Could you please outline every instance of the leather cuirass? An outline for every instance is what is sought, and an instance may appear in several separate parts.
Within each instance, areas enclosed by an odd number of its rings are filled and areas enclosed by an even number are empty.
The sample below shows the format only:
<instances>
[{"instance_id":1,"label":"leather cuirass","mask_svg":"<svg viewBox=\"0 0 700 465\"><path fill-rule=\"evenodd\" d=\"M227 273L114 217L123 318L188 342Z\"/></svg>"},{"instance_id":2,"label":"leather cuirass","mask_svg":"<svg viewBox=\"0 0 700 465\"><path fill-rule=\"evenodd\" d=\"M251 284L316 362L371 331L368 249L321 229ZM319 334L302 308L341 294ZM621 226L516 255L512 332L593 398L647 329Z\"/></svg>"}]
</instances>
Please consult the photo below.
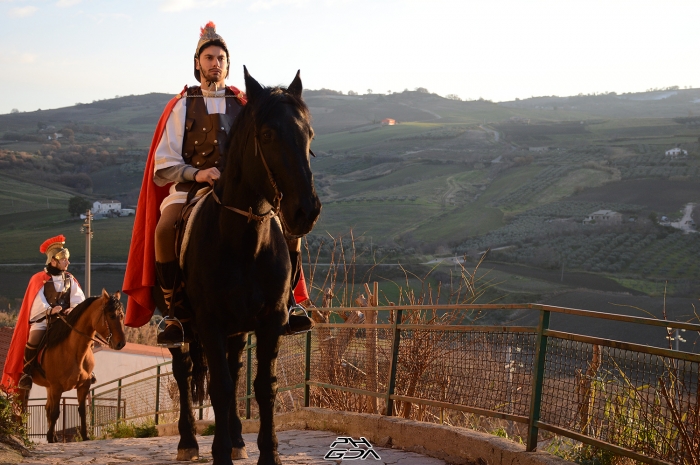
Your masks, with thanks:
<instances>
[{"instance_id":1,"label":"leather cuirass","mask_svg":"<svg viewBox=\"0 0 700 465\"><path fill-rule=\"evenodd\" d=\"M44 286L44 296L51 307L60 306L64 310L70 308L70 300L71 280L69 274L65 273L63 277L64 283L64 290L61 292L56 291L53 280L48 280Z\"/></svg>"},{"instance_id":2,"label":"leather cuirass","mask_svg":"<svg viewBox=\"0 0 700 465\"><path fill-rule=\"evenodd\" d=\"M183 159L190 165L199 169L205 169L219 166L221 154L226 154L229 133L235 119L242 107L238 99L230 89L226 87L226 114L208 114L200 86L187 89L185 132L183 142Z\"/></svg>"}]
</instances>

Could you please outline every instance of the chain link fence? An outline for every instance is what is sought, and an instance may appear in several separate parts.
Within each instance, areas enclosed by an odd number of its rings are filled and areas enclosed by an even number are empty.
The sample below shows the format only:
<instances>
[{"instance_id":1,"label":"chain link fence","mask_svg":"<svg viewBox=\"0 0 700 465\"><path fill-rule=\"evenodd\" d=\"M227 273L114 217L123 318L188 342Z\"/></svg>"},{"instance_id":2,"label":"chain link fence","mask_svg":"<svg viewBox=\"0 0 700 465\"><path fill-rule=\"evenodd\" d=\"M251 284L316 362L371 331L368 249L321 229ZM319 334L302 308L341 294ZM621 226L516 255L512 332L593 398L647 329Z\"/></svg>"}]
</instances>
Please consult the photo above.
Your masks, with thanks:
<instances>
[{"instance_id":1,"label":"chain link fence","mask_svg":"<svg viewBox=\"0 0 700 465\"><path fill-rule=\"evenodd\" d=\"M548 329L551 312L658 327L661 335L678 328L700 333L700 325L527 304L523 305L497 305L372 307L360 309L366 314L377 312L376 325L359 319L336 318L332 316L358 312L358 308L323 309L331 312L331 317L308 333L283 338L277 365L278 390L276 412L289 412L307 406L396 416L421 421L475 428L483 427L484 422L497 420L510 436L520 436L531 451L555 433L641 462L663 464L700 464L700 393L698 382L700 355ZM91 421L95 433L113 421L169 423L178 419L179 397L168 363L96 387L92 392ZM254 337L249 337L237 386L237 405L243 417L254 418L258 415L252 385L256 370ZM540 324L532 327L464 325L473 313L503 310L539 311ZM198 418L214 418L209 403L194 407Z\"/></svg>"}]
</instances>

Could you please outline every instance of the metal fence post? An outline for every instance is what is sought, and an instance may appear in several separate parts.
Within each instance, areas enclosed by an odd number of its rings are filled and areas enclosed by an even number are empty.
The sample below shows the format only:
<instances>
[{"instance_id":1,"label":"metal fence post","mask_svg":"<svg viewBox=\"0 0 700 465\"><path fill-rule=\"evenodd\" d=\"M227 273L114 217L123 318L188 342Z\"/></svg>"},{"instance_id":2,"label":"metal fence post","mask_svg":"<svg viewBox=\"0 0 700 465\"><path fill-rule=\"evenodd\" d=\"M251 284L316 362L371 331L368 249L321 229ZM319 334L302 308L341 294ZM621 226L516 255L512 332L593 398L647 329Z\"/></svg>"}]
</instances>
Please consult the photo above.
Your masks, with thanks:
<instances>
[{"instance_id":1,"label":"metal fence post","mask_svg":"<svg viewBox=\"0 0 700 465\"><path fill-rule=\"evenodd\" d=\"M397 309L395 319L393 326L392 355L390 366L390 375L387 393L385 397L386 407L386 416L393 416L393 401L390 397L394 394L398 359L400 341L400 328L397 326L400 324L402 317L402 309Z\"/></svg>"},{"instance_id":2,"label":"metal fence post","mask_svg":"<svg viewBox=\"0 0 700 465\"><path fill-rule=\"evenodd\" d=\"M117 400L117 419L116 417L117 422L120 420L121 416L121 397L122 393L121 389L122 381L121 377L118 381Z\"/></svg>"},{"instance_id":3,"label":"metal fence post","mask_svg":"<svg viewBox=\"0 0 700 465\"><path fill-rule=\"evenodd\" d=\"M156 383L156 387L155 410L155 425L159 425L159 409L160 387L160 380L161 368L159 364L157 367Z\"/></svg>"},{"instance_id":4,"label":"metal fence post","mask_svg":"<svg viewBox=\"0 0 700 465\"><path fill-rule=\"evenodd\" d=\"M528 433L526 445L526 451L531 452L537 448L538 429L537 422L539 422L542 396L545 367L545 362L547 347L547 337L544 333L549 327L550 312L547 310L540 310L540 317L537 334L536 349L533 371L531 393L531 401L529 414Z\"/></svg>"},{"instance_id":5,"label":"metal fence post","mask_svg":"<svg viewBox=\"0 0 700 465\"><path fill-rule=\"evenodd\" d=\"M93 388L91 391L90 401L91 417L91 430L93 435L95 435L95 391Z\"/></svg>"},{"instance_id":6,"label":"metal fence post","mask_svg":"<svg viewBox=\"0 0 700 465\"><path fill-rule=\"evenodd\" d=\"M246 363L246 394L245 405L246 419L251 419L251 405L252 383L252 350L251 346L252 342L252 334L248 332L247 340Z\"/></svg>"},{"instance_id":7,"label":"metal fence post","mask_svg":"<svg viewBox=\"0 0 700 465\"><path fill-rule=\"evenodd\" d=\"M309 384L311 371L311 333L309 330L306 334L305 355L305 373L304 396L304 407L310 407L310 388Z\"/></svg>"},{"instance_id":8,"label":"metal fence post","mask_svg":"<svg viewBox=\"0 0 700 465\"><path fill-rule=\"evenodd\" d=\"M61 442L65 443L66 441L66 399L62 397L62 421L63 433L62 431L63 441Z\"/></svg>"}]
</instances>

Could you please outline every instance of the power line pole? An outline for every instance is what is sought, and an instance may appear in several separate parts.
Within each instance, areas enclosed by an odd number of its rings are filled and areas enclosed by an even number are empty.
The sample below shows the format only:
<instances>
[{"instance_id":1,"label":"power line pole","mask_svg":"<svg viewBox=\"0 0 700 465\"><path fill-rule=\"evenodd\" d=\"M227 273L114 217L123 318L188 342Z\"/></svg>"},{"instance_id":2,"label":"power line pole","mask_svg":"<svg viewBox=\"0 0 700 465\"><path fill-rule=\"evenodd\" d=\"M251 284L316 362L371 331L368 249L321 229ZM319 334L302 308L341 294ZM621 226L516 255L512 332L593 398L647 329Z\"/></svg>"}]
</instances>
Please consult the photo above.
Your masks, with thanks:
<instances>
[{"instance_id":1,"label":"power line pole","mask_svg":"<svg viewBox=\"0 0 700 465\"><path fill-rule=\"evenodd\" d=\"M92 223L93 215L89 209L88 209L86 213L85 223L81 226L81 232L86 235L85 264L85 295L89 297L91 294L91 240L93 237Z\"/></svg>"}]
</instances>

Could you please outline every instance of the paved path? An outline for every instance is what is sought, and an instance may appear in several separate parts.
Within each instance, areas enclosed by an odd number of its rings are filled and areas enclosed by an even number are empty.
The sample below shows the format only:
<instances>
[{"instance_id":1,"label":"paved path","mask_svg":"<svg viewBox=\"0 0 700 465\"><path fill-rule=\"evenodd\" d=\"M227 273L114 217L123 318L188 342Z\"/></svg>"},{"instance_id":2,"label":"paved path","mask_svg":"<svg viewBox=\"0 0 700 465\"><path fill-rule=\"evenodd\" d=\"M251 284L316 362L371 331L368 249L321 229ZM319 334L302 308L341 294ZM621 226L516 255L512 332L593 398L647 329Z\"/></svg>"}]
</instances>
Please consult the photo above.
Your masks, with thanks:
<instances>
[{"instance_id":1,"label":"paved path","mask_svg":"<svg viewBox=\"0 0 700 465\"><path fill-rule=\"evenodd\" d=\"M133 438L125 439L100 440L74 443L42 444L37 445L31 456L24 458L20 463L26 465L53 465L92 464L107 465L133 463L141 465L181 465L188 462L175 461L178 436L137 439ZM353 460L324 460L324 456L328 453L331 444L336 440L337 434L325 431L296 430L278 432L279 450L283 464L288 465L301 465L358 464L425 465L446 465L444 461L411 452L381 447L374 447L381 460L376 460L371 455L363 461ZM235 465L256 465L259 454L256 442L257 434L243 434L249 456L249 459L234 461ZM200 451L200 460L192 463L212 464L211 447L213 436L198 436Z\"/></svg>"}]
</instances>

